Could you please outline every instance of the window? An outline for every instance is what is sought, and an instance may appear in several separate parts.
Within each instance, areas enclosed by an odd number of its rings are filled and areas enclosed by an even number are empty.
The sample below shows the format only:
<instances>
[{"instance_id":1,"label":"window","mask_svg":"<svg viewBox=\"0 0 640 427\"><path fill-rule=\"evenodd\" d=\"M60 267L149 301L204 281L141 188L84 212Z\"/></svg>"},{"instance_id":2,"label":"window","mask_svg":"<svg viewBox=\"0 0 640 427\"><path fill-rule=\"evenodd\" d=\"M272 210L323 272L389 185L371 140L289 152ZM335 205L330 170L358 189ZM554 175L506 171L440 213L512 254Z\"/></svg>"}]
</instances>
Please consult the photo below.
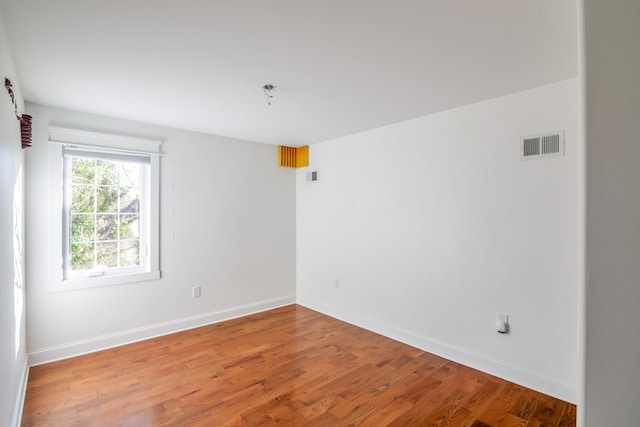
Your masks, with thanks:
<instances>
[{"instance_id":1,"label":"window","mask_svg":"<svg viewBox=\"0 0 640 427\"><path fill-rule=\"evenodd\" d=\"M159 278L158 245L158 191L158 154L127 149L131 144L135 150L144 141L50 127L51 140L62 139L62 213L61 247L62 255L61 289L71 289L132 282ZM160 144L154 142L158 151Z\"/></svg>"},{"instance_id":2,"label":"window","mask_svg":"<svg viewBox=\"0 0 640 427\"><path fill-rule=\"evenodd\" d=\"M148 191L149 157L96 152L65 148L63 149L64 157L64 200L65 224L64 278L140 272L145 270L148 241L147 225L148 217L147 195Z\"/></svg>"}]
</instances>

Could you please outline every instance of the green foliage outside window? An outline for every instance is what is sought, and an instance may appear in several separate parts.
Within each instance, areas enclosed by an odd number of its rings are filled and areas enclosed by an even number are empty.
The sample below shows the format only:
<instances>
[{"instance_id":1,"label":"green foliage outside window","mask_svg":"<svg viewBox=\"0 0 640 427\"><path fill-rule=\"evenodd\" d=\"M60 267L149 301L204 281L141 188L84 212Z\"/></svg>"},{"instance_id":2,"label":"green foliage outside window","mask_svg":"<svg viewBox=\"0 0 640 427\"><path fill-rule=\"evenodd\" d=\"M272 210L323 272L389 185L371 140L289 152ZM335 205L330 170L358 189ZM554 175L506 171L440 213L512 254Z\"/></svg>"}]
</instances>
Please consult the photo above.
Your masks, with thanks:
<instances>
[{"instance_id":1,"label":"green foliage outside window","mask_svg":"<svg viewBox=\"0 0 640 427\"><path fill-rule=\"evenodd\" d=\"M81 158L71 158L71 196L70 225L71 253L70 266L73 271L101 268L111 268L135 266L140 265L140 164Z\"/></svg>"}]
</instances>

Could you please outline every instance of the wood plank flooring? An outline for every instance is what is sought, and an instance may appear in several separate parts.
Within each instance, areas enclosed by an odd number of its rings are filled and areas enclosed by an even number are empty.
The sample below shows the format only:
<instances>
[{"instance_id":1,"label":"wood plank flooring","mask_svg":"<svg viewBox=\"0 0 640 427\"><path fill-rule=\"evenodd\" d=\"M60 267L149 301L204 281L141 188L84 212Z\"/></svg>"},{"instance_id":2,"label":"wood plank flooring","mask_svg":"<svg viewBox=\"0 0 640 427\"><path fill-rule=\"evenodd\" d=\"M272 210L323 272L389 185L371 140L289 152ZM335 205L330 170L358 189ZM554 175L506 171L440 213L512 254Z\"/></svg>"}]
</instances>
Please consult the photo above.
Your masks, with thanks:
<instances>
[{"instance_id":1,"label":"wood plank flooring","mask_svg":"<svg viewBox=\"0 0 640 427\"><path fill-rule=\"evenodd\" d=\"M411 347L296 305L292 305L254 315L32 368L29 377L22 426L283 426L434 426L509 427L576 426L575 406Z\"/></svg>"}]
</instances>

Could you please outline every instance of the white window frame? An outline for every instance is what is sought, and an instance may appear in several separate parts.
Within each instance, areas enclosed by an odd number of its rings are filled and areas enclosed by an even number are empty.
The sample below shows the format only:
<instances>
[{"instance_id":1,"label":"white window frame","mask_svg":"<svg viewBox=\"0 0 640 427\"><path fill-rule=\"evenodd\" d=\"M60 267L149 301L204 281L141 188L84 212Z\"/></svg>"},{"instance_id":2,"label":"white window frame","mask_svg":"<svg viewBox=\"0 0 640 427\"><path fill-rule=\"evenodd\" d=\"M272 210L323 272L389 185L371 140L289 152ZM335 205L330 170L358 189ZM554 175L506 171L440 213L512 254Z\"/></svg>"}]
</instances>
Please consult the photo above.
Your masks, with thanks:
<instances>
[{"instance_id":1,"label":"white window frame","mask_svg":"<svg viewBox=\"0 0 640 427\"><path fill-rule=\"evenodd\" d=\"M49 127L49 140L53 149L52 158L57 158L57 168L52 170L52 180L60 183L60 194L52 194L51 200L52 206L59 206L62 213L61 221L52 229L52 254L56 254L52 263L52 290L59 291L82 289L101 286L115 285L160 279L159 257L159 174L161 141L150 140L57 127ZM129 155L141 155L149 157L148 172L148 191L142 205L141 215L147 215L144 224L145 230L141 230L146 248L141 246L141 267L116 269L101 274L97 271L92 274L68 274L65 270L69 235L68 220L64 217L68 215L69 201L63 197L65 180L63 147L89 151Z\"/></svg>"}]
</instances>

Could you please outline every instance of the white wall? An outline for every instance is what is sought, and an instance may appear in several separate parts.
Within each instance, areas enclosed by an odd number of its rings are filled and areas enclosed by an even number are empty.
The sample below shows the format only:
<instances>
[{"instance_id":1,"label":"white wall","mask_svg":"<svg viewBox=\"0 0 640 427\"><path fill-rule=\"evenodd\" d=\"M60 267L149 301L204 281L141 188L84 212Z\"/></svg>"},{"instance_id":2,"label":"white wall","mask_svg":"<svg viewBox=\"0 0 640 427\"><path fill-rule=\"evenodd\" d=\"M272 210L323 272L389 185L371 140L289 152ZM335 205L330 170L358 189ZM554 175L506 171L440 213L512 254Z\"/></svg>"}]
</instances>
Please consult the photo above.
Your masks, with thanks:
<instances>
[{"instance_id":1,"label":"white wall","mask_svg":"<svg viewBox=\"0 0 640 427\"><path fill-rule=\"evenodd\" d=\"M295 171L276 167L277 153L275 146L241 141L28 104L27 109L34 118L34 145L26 157L26 191L27 251L28 343L30 362L34 364L119 344L277 306L295 301ZM50 196L61 189L50 181L51 171L60 166L59 147L46 141L48 125L60 126L163 140L160 176L161 196L161 280L56 293L50 281L51 245L50 221L60 221L60 206L51 205ZM191 298L191 287L202 285L202 298Z\"/></svg>"},{"instance_id":2,"label":"white wall","mask_svg":"<svg viewBox=\"0 0 640 427\"><path fill-rule=\"evenodd\" d=\"M0 379L0 426L11 426L19 420L27 372L24 296L24 279L23 176L23 157L20 138L20 125L16 118L11 100L4 86L4 78L8 77L12 82L19 105L20 112L24 112L19 83L14 68L9 42L5 31L3 19L0 14L0 77L2 84L0 91Z\"/></svg>"},{"instance_id":3,"label":"white wall","mask_svg":"<svg viewBox=\"0 0 640 427\"><path fill-rule=\"evenodd\" d=\"M638 407L640 403L640 335L637 330L640 324L640 52L638 45L640 38L640 2L629 0L605 2L594 0L585 0L585 13L587 184L587 276L586 301L586 425L590 427L613 426L638 426Z\"/></svg>"},{"instance_id":4,"label":"white wall","mask_svg":"<svg viewBox=\"0 0 640 427\"><path fill-rule=\"evenodd\" d=\"M578 179L578 80L570 80L311 146L309 170L319 170L319 182L305 182L305 169L297 174L297 287L299 303L572 402L576 402L579 274ZM519 137L559 129L566 129L566 156L523 161L519 158ZM495 331L495 312L506 312L510 315L511 334L502 336Z\"/></svg>"}]
</instances>

